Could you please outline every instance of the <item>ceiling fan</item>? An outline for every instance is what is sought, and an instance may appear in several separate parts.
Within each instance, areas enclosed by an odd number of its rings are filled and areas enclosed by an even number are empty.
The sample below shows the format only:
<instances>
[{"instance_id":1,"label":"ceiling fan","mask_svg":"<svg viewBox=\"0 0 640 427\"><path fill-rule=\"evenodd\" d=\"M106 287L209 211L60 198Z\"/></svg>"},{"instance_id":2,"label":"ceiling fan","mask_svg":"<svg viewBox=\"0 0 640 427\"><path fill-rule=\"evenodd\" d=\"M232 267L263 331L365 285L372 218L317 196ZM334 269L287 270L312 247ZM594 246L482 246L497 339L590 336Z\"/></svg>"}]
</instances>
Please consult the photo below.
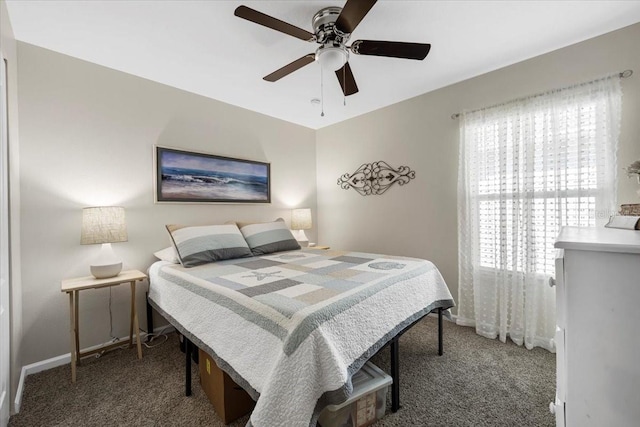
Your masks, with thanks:
<instances>
[{"instance_id":1,"label":"ceiling fan","mask_svg":"<svg viewBox=\"0 0 640 427\"><path fill-rule=\"evenodd\" d=\"M357 40L349 46L346 44L355 29L378 0L347 0L345 7L326 7L317 12L313 17L312 21L313 33L243 5L236 8L234 15L239 17L300 39L309 42L315 42L320 44L315 53L307 54L262 78L267 81L274 82L317 60L334 70L345 96L353 95L359 91L349 64L349 52L359 55L366 55L423 60L430 51L431 44L369 40Z\"/></svg>"}]
</instances>

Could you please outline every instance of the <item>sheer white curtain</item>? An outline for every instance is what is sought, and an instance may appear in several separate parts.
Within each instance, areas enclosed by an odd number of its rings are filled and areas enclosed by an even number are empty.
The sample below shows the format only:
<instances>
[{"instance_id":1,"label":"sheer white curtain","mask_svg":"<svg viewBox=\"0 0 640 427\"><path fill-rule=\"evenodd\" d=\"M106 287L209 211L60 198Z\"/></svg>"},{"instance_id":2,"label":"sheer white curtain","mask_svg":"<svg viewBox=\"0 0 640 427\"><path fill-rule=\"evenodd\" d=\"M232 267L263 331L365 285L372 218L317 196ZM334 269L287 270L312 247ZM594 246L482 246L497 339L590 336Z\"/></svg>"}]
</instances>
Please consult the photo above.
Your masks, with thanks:
<instances>
[{"instance_id":1,"label":"sheer white curtain","mask_svg":"<svg viewBox=\"0 0 640 427\"><path fill-rule=\"evenodd\" d=\"M475 327L478 334L505 342L507 335L516 343L529 349L538 346L554 352L555 314L555 290L547 283L554 274L555 251L553 245L561 227L566 225L587 226L599 225L615 212L616 182L616 157L621 111L620 77L616 76L542 94L477 111L462 113L460 117L460 148L458 192L459 296L458 324Z\"/></svg>"}]
</instances>

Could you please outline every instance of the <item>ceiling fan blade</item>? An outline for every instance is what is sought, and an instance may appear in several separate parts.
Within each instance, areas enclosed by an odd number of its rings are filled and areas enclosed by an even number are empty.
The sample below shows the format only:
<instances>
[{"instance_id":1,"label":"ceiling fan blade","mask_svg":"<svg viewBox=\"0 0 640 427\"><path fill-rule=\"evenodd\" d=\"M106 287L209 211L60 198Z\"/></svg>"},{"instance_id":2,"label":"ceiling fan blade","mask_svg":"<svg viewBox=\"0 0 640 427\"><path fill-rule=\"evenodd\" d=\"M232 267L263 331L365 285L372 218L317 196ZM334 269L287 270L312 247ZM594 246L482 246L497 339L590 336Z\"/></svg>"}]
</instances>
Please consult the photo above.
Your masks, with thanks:
<instances>
[{"instance_id":1,"label":"ceiling fan blade","mask_svg":"<svg viewBox=\"0 0 640 427\"><path fill-rule=\"evenodd\" d=\"M358 92L358 88L354 77L348 62L343 66L343 67L335 71L337 77L344 94L346 96L352 95Z\"/></svg>"},{"instance_id":2,"label":"ceiling fan blade","mask_svg":"<svg viewBox=\"0 0 640 427\"><path fill-rule=\"evenodd\" d=\"M304 56L296 60L268 75L262 78L265 80L270 82L274 82L303 67L315 61L315 54L311 53Z\"/></svg>"},{"instance_id":3,"label":"ceiling fan blade","mask_svg":"<svg viewBox=\"0 0 640 427\"><path fill-rule=\"evenodd\" d=\"M288 23L275 18L258 11L242 5L235 9L234 15L239 17L275 30L287 34L305 41L315 41L315 35L305 30Z\"/></svg>"},{"instance_id":4,"label":"ceiling fan blade","mask_svg":"<svg viewBox=\"0 0 640 427\"><path fill-rule=\"evenodd\" d=\"M348 0L342 10L335 23L335 27L340 31L344 33L352 33L364 17L375 4L378 0Z\"/></svg>"},{"instance_id":5,"label":"ceiling fan blade","mask_svg":"<svg viewBox=\"0 0 640 427\"><path fill-rule=\"evenodd\" d=\"M350 48L353 53L363 55L368 55L389 57L422 60L426 57L430 50L431 44L385 41L363 40L358 40L353 43Z\"/></svg>"}]
</instances>

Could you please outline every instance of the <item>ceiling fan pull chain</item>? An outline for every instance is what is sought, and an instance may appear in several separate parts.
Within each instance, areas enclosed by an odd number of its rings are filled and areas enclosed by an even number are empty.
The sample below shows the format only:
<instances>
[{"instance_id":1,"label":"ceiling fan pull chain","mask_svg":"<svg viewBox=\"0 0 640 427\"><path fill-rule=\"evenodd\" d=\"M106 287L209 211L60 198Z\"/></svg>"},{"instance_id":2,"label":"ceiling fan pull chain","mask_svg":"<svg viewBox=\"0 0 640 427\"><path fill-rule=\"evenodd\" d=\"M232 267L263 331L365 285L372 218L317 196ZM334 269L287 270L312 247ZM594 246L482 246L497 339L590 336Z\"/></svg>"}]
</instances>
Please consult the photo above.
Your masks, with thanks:
<instances>
[{"instance_id":1,"label":"ceiling fan pull chain","mask_svg":"<svg viewBox=\"0 0 640 427\"><path fill-rule=\"evenodd\" d=\"M320 64L321 90L321 117L324 117L324 100L323 81L323 69L322 64Z\"/></svg>"},{"instance_id":2,"label":"ceiling fan pull chain","mask_svg":"<svg viewBox=\"0 0 640 427\"><path fill-rule=\"evenodd\" d=\"M343 74L343 106L346 106L346 63L344 64L342 68Z\"/></svg>"}]
</instances>

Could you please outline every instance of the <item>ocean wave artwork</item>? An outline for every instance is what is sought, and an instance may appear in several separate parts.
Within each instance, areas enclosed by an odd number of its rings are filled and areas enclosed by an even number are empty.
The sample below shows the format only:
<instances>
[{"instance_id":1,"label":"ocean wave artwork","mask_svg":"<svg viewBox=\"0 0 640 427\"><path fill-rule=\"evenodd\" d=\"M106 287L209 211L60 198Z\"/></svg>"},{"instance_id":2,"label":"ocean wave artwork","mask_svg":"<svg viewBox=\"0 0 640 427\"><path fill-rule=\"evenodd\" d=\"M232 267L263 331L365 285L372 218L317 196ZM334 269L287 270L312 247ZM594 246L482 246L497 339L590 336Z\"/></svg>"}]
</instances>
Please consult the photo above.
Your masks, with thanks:
<instances>
[{"instance_id":1,"label":"ocean wave artwork","mask_svg":"<svg viewBox=\"0 0 640 427\"><path fill-rule=\"evenodd\" d=\"M158 147L157 158L157 201L246 202L270 202L269 173L269 164L265 163L233 159L198 153L194 153Z\"/></svg>"}]
</instances>

